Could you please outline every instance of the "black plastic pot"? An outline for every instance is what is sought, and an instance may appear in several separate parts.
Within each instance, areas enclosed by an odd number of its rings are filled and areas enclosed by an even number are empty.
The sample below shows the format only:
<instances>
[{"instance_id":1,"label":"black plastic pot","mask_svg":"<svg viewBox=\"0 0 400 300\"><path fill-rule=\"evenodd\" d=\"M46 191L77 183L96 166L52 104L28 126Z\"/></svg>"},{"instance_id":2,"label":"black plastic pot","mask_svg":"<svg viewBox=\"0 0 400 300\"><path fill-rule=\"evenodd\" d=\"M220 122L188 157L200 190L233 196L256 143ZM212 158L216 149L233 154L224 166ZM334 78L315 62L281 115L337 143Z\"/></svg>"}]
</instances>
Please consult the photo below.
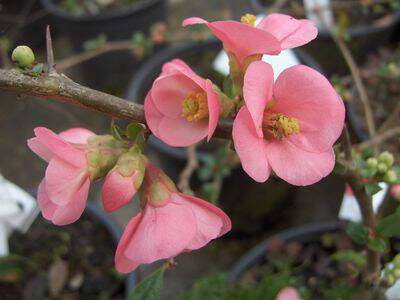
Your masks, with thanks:
<instances>
[{"instance_id":1,"label":"black plastic pot","mask_svg":"<svg viewBox=\"0 0 400 300\"><path fill-rule=\"evenodd\" d=\"M187 43L176 46L172 46L165 49L152 57L153 58L144 64L143 64L131 81L128 91L126 95L126 99L142 104L148 91L150 90L153 82L159 75L163 64L175 58L180 58L187 62L188 59L196 61L201 54L209 52L216 54L210 58L209 65L222 48L221 43L215 39L210 39L199 43ZM167 145L153 136L151 136L149 140L149 144L163 154L181 161L185 161L187 158L187 154L185 148L174 148ZM323 73L322 69L316 61L306 53L301 50L295 49L296 54L302 63L311 67ZM189 63L194 70L201 76L208 77L204 73L199 65L193 66ZM209 152L199 149L197 153L199 159L202 160L206 154L211 152Z\"/></svg>"},{"instance_id":2,"label":"black plastic pot","mask_svg":"<svg viewBox=\"0 0 400 300\"><path fill-rule=\"evenodd\" d=\"M350 27L346 30L350 39L349 46L358 63L364 62L368 53L380 47L388 44L400 38L396 32L399 28L400 20L400 11L396 11L390 21L383 26L359 25ZM325 30L320 30L317 39L304 46L304 50L311 54L323 67L326 71L333 74L336 73L341 74L349 72L347 66L340 52L331 37L330 33ZM256 13L265 14L268 8L262 5L260 0L249 0L253 9Z\"/></svg>"},{"instance_id":3,"label":"black plastic pot","mask_svg":"<svg viewBox=\"0 0 400 300\"><path fill-rule=\"evenodd\" d=\"M40 0L41 4L51 14L51 23L54 33L68 36L76 52L84 51L83 45L85 41L98 37L101 34L105 34L110 41L123 40L128 40L132 38L134 32L140 31L147 34L151 25L159 21L165 21L167 8L166 0L142 0L134 3L130 6L112 10L112 11L93 16L78 16L64 10L57 6L50 0ZM109 53L100 56L81 64L82 69L85 74L85 83L92 87L102 89L114 89L122 87L129 79L126 74L131 74L133 70L137 69L138 62L131 53L125 51Z\"/></svg>"},{"instance_id":4,"label":"black plastic pot","mask_svg":"<svg viewBox=\"0 0 400 300\"><path fill-rule=\"evenodd\" d=\"M116 247L122 235L121 228L114 222L95 204L88 201L86 205L85 213L91 217L91 218L95 219L101 223L107 230L112 237L114 244L113 246ZM137 277L135 272L131 272L127 277L125 285L126 285L125 290L125 299L129 299L129 295L137 283Z\"/></svg>"},{"instance_id":5,"label":"black plastic pot","mask_svg":"<svg viewBox=\"0 0 400 300\"><path fill-rule=\"evenodd\" d=\"M266 254L272 246L272 243L277 240L286 243L294 241L302 243L306 243L317 240L321 236L326 233L339 231L341 227L339 222L325 222L321 223L314 223L286 230L267 239L256 246L244 255L232 268L229 273L229 282L238 282L244 274L251 268L257 265L262 264Z\"/></svg>"}]
</instances>

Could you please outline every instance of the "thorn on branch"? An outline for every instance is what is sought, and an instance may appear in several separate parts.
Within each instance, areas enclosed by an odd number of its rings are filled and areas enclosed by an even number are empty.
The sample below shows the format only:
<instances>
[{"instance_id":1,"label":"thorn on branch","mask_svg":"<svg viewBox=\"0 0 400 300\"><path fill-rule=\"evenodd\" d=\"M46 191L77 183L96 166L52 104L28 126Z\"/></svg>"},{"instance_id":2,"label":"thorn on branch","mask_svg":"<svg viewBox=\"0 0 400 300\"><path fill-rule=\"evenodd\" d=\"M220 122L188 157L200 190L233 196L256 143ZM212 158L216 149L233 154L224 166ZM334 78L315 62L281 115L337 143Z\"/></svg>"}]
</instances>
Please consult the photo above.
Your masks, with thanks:
<instances>
[{"instance_id":1,"label":"thorn on branch","mask_svg":"<svg viewBox=\"0 0 400 300\"><path fill-rule=\"evenodd\" d=\"M52 41L50 30L50 26L48 25L47 24L46 31L46 40L47 60L47 75L50 76L56 75L57 73L54 67L55 63L54 62L54 57Z\"/></svg>"}]
</instances>

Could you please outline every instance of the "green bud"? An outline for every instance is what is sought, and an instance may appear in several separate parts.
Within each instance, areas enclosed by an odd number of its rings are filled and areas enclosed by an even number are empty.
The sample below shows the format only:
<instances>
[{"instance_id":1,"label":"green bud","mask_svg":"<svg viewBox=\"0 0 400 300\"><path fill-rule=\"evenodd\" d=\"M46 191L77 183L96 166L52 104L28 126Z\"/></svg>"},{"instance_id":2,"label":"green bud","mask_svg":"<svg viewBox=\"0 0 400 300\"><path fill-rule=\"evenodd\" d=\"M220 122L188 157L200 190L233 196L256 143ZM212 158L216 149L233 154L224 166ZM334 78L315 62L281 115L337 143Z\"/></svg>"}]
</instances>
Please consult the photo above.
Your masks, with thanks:
<instances>
[{"instance_id":1,"label":"green bud","mask_svg":"<svg viewBox=\"0 0 400 300\"><path fill-rule=\"evenodd\" d=\"M35 61L35 57L33 52L31 48L27 46L23 45L24 46L19 46L14 49L12 53L12 61L18 65L19 67L24 68L31 67Z\"/></svg>"},{"instance_id":2,"label":"green bud","mask_svg":"<svg viewBox=\"0 0 400 300\"><path fill-rule=\"evenodd\" d=\"M384 180L389 183L395 183L397 180L397 175L395 171L391 169L387 171L384 176Z\"/></svg>"},{"instance_id":3,"label":"green bud","mask_svg":"<svg viewBox=\"0 0 400 300\"><path fill-rule=\"evenodd\" d=\"M383 163L378 163L377 168L379 173L387 173L385 172L389 169L388 168L387 164Z\"/></svg>"},{"instance_id":4,"label":"green bud","mask_svg":"<svg viewBox=\"0 0 400 300\"><path fill-rule=\"evenodd\" d=\"M394 285L396 281L396 277L392 274L390 274L386 276L386 279L389 286L393 286Z\"/></svg>"},{"instance_id":5,"label":"green bud","mask_svg":"<svg viewBox=\"0 0 400 300\"><path fill-rule=\"evenodd\" d=\"M398 254L394 257L393 262L395 268L400 268L400 254Z\"/></svg>"},{"instance_id":6,"label":"green bud","mask_svg":"<svg viewBox=\"0 0 400 300\"><path fill-rule=\"evenodd\" d=\"M366 161L367 167L372 169L376 168L378 164L378 160L376 158L372 157L368 158Z\"/></svg>"},{"instance_id":7,"label":"green bud","mask_svg":"<svg viewBox=\"0 0 400 300\"><path fill-rule=\"evenodd\" d=\"M397 268L393 270L393 275L397 278L395 279L400 279L400 269L397 269Z\"/></svg>"},{"instance_id":8,"label":"green bud","mask_svg":"<svg viewBox=\"0 0 400 300\"><path fill-rule=\"evenodd\" d=\"M394 162L394 155L387 151L383 151L378 157L379 164L380 163L386 164L386 165L388 168L392 166Z\"/></svg>"},{"instance_id":9,"label":"green bud","mask_svg":"<svg viewBox=\"0 0 400 300\"><path fill-rule=\"evenodd\" d=\"M145 166L147 159L141 152L135 151L129 151L119 157L117 162L116 167L118 171L121 175L125 177L129 177L136 173L134 184L137 190L142 184L145 172Z\"/></svg>"}]
</instances>

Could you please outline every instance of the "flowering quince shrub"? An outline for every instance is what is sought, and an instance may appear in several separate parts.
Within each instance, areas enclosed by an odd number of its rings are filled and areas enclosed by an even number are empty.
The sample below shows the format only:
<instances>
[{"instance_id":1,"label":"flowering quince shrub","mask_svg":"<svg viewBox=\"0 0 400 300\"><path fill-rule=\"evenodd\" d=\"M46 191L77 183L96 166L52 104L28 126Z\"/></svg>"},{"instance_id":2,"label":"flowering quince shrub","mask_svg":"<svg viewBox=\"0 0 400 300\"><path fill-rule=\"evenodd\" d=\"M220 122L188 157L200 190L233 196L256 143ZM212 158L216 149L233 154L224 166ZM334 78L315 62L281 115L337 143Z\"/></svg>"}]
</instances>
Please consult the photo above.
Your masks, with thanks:
<instances>
[{"instance_id":1,"label":"flowering quince shrub","mask_svg":"<svg viewBox=\"0 0 400 300\"><path fill-rule=\"evenodd\" d=\"M28 140L29 148L48 163L44 178L38 187L38 201L43 217L58 225L72 224L83 214L90 187L94 182L103 178L102 197L103 207L106 212L112 212L131 202L134 196L138 194L140 210L126 226L115 255L116 270L128 274L140 265L175 257L181 253L198 249L231 230L231 222L228 216L216 206L201 199L181 193L164 172L153 165L144 153L144 143L150 133L172 147L187 147L206 139L210 142L221 119L232 123L232 140L243 169L255 181L263 183L273 174L291 184L301 186L314 184L331 173L336 161L352 172L350 184L356 197L367 199L379 190L378 182L385 181L391 184L391 196L399 198L399 184L391 154L384 152L378 156L355 157L357 168L347 161L353 151L334 151L334 145L344 129L345 108L342 100L330 83L322 74L304 65L293 66L283 71L275 81L272 66L261 60L262 55L278 55L282 50L303 46L317 37L317 28L311 20L297 20L287 15L270 14L255 25L256 16L245 14L240 22L228 21L209 22L196 17L183 20L183 26L206 25L221 42L229 58L230 73L228 77L230 90L223 90L208 79L196 74L183 60L175 59L163 65L161 73L153 84L145 99L144 112L147 126L136 123L130 123L124 131L114 126L111 135L98 135L84 128L73 128L57 134L43 127L34 129L35 137ZM382 220L383 226L369 220L358 227L365 235L365 246L370 257L381 251L377 248L393 235L392 221ZM292 287L286 287L274 296L279 300L300 299L298 291ZM375 278L379 270L370 258L368 270ZM146 279L140 289L150 284L151 279ZM161 271L153 276L158 280Z\"/></svg>"}]
</instances>

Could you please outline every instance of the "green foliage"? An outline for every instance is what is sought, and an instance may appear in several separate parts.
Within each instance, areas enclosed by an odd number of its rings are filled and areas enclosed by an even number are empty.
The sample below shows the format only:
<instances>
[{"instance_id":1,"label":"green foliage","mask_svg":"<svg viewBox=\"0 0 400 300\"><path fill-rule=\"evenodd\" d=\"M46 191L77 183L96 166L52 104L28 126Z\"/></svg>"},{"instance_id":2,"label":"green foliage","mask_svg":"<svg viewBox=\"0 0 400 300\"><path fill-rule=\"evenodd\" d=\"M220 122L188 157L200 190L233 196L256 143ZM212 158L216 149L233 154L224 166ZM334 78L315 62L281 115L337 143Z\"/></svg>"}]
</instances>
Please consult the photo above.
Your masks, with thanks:
<instances>
[{"instance_id":1,"label":"green foliage","mask_svg":"<svg viewBox=\"0 0 400 300\"><path fill-rule=\"evenodd\" d=\"M355 243L362 245L366 244L368 240L368 230L365 226L360 223L354 222L349 222L346 229L346 232Z\"/></svg>"},{"instance_id":2,"label":"green foliage","mask_svg":"<svg viewBox=\"0 0 400 300\"><path fill-rule=\"evenodd\" d=\"M367 195L372 196L376 194L377 193L383 189L376 183L365 183L364 186L365 186L365 190L367 194Z\"/></svg>"},{"instance_id":3,"label":"green foliage","mask_svg":"<svg viewBox=\"0 0 400 300\"><path fill-rule=\"evenodd\" d=\"M334 287L328 288L322 292L324 292L324 299L327 300L349 300L354 299L353 297L362 291L362 288L358 287L350 287L343 284Z\"/></svg>"},{"instance_id":4,"label":"green foliage","mask_svg":"<svg viewBox=\"0 0 400 300\"><path fill-rule=\"evenodd\" d=\"M369 249L374 251L377 252L383 253L387 252L388 245L387 241L383 238L378 236L373 238L371 237L368 238L367 245Z\"/></svg>"},{"instance_id":5,"label":"green foliage","mask_svg":"<svg viewBox=\"0 0 400 300\"><path fill-rule=\"evenodd\" d=\"M211 299L209 300L216 299L226 299L228 294L228 285L227 278L225 274L219 274L213 275L208 277L202 278L196 282L190 290L181 296L181 300L196 300Z\"/></svg>"},{"instance_id":6,"label":"green foliage","mask_svg":"<svg viewBox=\"0 0 400 300\"><path fill-rule=\"evenodd\" d=\"M379 235L385 238L389 238L395 236L399 236L400 234L400 208L398 208L395 213L388 216L379 221L377 225L377 231Z\"/></svg>"},{"instance_id":7,"label":"green foliage","mask_svg":"<svg viewBox=\"0 0 400 300\"><path fill-rule=\"evenodd\" d=\"M129 296L129 300L160 300L161 298L163 285L164 273L166 268L163 264L163 266L147 277L140 283L136 286Z\"/></svg>"},{"instance_id":8,"label":"green foliage","mask_svg":"<svg viewBox=\"0 0 400 300\"><path fill-rule=\"evenodd\" d=\"M366 260L364 255L360 252L355 252L357 251L346 249L348 250L342 250L337 252L333 255L333 259L339 262L344 263L349 263L353 264L356 268L363 268L366 264Z\"/></svg>"},{"instance_id":9,"label":"green foliage","mask_svg":"<svg viewBox=\"0 0 400 300\"><path fill-rule=\"evenodd\" d=\"M85 50L94 50L104 46L107 41L107 37L104 33L100 34L96 37L92 39L88 40L84 42L83 46Z\"/></svg>"}]
</instances>

